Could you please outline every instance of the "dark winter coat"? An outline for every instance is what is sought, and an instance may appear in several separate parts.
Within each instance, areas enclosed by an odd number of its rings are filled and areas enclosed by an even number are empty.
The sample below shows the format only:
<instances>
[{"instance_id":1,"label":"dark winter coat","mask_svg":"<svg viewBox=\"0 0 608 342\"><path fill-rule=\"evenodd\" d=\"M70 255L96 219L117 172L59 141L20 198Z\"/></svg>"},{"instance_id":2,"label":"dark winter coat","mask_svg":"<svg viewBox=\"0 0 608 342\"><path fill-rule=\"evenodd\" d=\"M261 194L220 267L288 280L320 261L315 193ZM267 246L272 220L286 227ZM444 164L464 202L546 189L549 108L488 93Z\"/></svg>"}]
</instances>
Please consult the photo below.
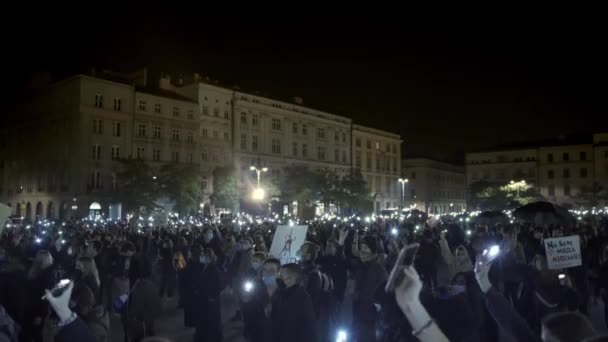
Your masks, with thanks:
<instances>
[{"instance_id":1,"label":"dark winter coat","mask_svg":"<svg viewBox=\"0 0 608 342\"><path fill-rule=\"evenodd\" d=\"M271 319L272 320L273 336L272 342L317 342L315 322L315 316L311 300L305 289L300 285L295 285L279 291L273 299Z\"/></svg>"}]
</instances>

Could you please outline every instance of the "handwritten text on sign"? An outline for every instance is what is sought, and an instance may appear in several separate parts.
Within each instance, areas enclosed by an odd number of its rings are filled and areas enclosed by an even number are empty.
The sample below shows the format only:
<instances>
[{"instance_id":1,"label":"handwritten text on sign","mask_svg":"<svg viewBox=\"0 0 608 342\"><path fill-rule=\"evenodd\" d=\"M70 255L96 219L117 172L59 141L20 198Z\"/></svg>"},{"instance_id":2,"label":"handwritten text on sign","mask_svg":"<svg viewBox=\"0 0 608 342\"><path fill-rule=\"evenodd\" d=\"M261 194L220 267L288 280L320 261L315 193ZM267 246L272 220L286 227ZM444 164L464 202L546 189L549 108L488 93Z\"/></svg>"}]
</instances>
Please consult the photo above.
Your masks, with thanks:
<instances>
[{"instance_id":1,"label":"handwritten text on sign","mask_svg":"<svg viewBox=\"0 0 608 342\"><path fill-rule=\"evenodd\" d=\"M557 269L574 267L579 266L582 264L580 249L580 240L578 235L571 236L545 239L544 242L547 255L548 269Z\"/></svg>"}]
</instances>

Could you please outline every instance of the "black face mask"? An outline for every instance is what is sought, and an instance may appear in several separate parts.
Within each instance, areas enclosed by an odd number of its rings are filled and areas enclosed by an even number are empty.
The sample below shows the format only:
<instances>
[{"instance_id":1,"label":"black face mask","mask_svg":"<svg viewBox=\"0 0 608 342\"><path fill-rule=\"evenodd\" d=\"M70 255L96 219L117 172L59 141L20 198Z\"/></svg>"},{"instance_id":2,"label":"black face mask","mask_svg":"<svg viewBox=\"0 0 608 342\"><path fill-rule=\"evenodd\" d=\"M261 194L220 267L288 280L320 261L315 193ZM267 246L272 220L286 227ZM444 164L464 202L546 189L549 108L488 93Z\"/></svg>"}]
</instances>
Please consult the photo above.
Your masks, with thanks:
<instances>
[{"instance_id":1,"label":"black face mask","mask_svg":"<svg viewBox=\"0 0 608 342\"><path fill-rule=\"evenodd\" d=\"M286 288L286 284L285 283L282 279L278 278L276 279L277 287L280 289L284 289Z\"/></svg>"}]
</instances>

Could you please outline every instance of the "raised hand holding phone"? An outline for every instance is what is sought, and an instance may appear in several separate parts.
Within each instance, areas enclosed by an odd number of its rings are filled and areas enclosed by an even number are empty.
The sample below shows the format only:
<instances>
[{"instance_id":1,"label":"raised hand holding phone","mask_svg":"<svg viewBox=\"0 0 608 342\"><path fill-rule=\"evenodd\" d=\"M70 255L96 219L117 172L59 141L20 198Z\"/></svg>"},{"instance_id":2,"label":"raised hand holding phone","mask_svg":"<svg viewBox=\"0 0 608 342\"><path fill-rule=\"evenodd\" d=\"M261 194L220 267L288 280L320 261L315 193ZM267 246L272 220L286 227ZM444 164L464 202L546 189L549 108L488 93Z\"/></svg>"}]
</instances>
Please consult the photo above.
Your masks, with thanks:
<instances>
[{"instance_id":1,"label":"raised hand holding phone","mask_svg":"<svg viewBox=\"0 0 608 342\"><path fill-rule=\"evenodd\" d=\"M72 281L63 279L59 282L58 286L51 290L45 290L45 294L43 297L43 299L47 300L59 318L60 322L64 322L71 318L73 314L69 307L69 303L71 296L74 284ZM57 293L57 296L53 295Z\"/></svg>"},{"instance_id":2,"label":"raised hand holding phone","mask_svg":"<svg viewBox=\"0 0 608 342\"><path fill-rule=\"evenodd\" d=\"M403 281L404 273L404 268L406 268L413 265L416 254L419 247L418 242L413 244L407 245L402 248L392 269L385 287L385 292L390 293L394 291L395 287L399 285Z\"/></svg>"}]
</instances>

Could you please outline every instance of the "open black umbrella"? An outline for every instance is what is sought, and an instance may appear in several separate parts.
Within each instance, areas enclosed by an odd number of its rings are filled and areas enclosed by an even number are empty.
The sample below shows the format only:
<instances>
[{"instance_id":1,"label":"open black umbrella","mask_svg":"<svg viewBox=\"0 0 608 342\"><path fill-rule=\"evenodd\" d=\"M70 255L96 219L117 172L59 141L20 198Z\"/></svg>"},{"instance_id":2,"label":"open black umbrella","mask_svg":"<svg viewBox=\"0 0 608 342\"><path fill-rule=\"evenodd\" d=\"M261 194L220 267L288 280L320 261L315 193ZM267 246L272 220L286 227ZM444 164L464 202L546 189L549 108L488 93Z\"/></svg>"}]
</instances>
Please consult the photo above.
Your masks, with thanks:
<instances>
[{"instance_id":1,"label":"open black umbrella","mask_svg":"<svg viewBox=\"0 0 608 342\"><path fill-rule=\"evenodd\" d=\"M540 202L535 202L519 207L513 212L513 216L518 219L540 225L572 225L576 224L576 220L573 215L568 212L565 208L548 202L538 201Z\"/></svg>"},{"instance_id":2,"label":"open black umbrella","mask_svg":"<svg viewBox=\"0 0 608 342\"><path fill-rule=\"evenodd\" d=\"M504 213L500 211L485 211L473 218L473 222L477 224L492 225L503 224L508 224L509 220L508 216Z\"/></svg>"}]
</instances>

